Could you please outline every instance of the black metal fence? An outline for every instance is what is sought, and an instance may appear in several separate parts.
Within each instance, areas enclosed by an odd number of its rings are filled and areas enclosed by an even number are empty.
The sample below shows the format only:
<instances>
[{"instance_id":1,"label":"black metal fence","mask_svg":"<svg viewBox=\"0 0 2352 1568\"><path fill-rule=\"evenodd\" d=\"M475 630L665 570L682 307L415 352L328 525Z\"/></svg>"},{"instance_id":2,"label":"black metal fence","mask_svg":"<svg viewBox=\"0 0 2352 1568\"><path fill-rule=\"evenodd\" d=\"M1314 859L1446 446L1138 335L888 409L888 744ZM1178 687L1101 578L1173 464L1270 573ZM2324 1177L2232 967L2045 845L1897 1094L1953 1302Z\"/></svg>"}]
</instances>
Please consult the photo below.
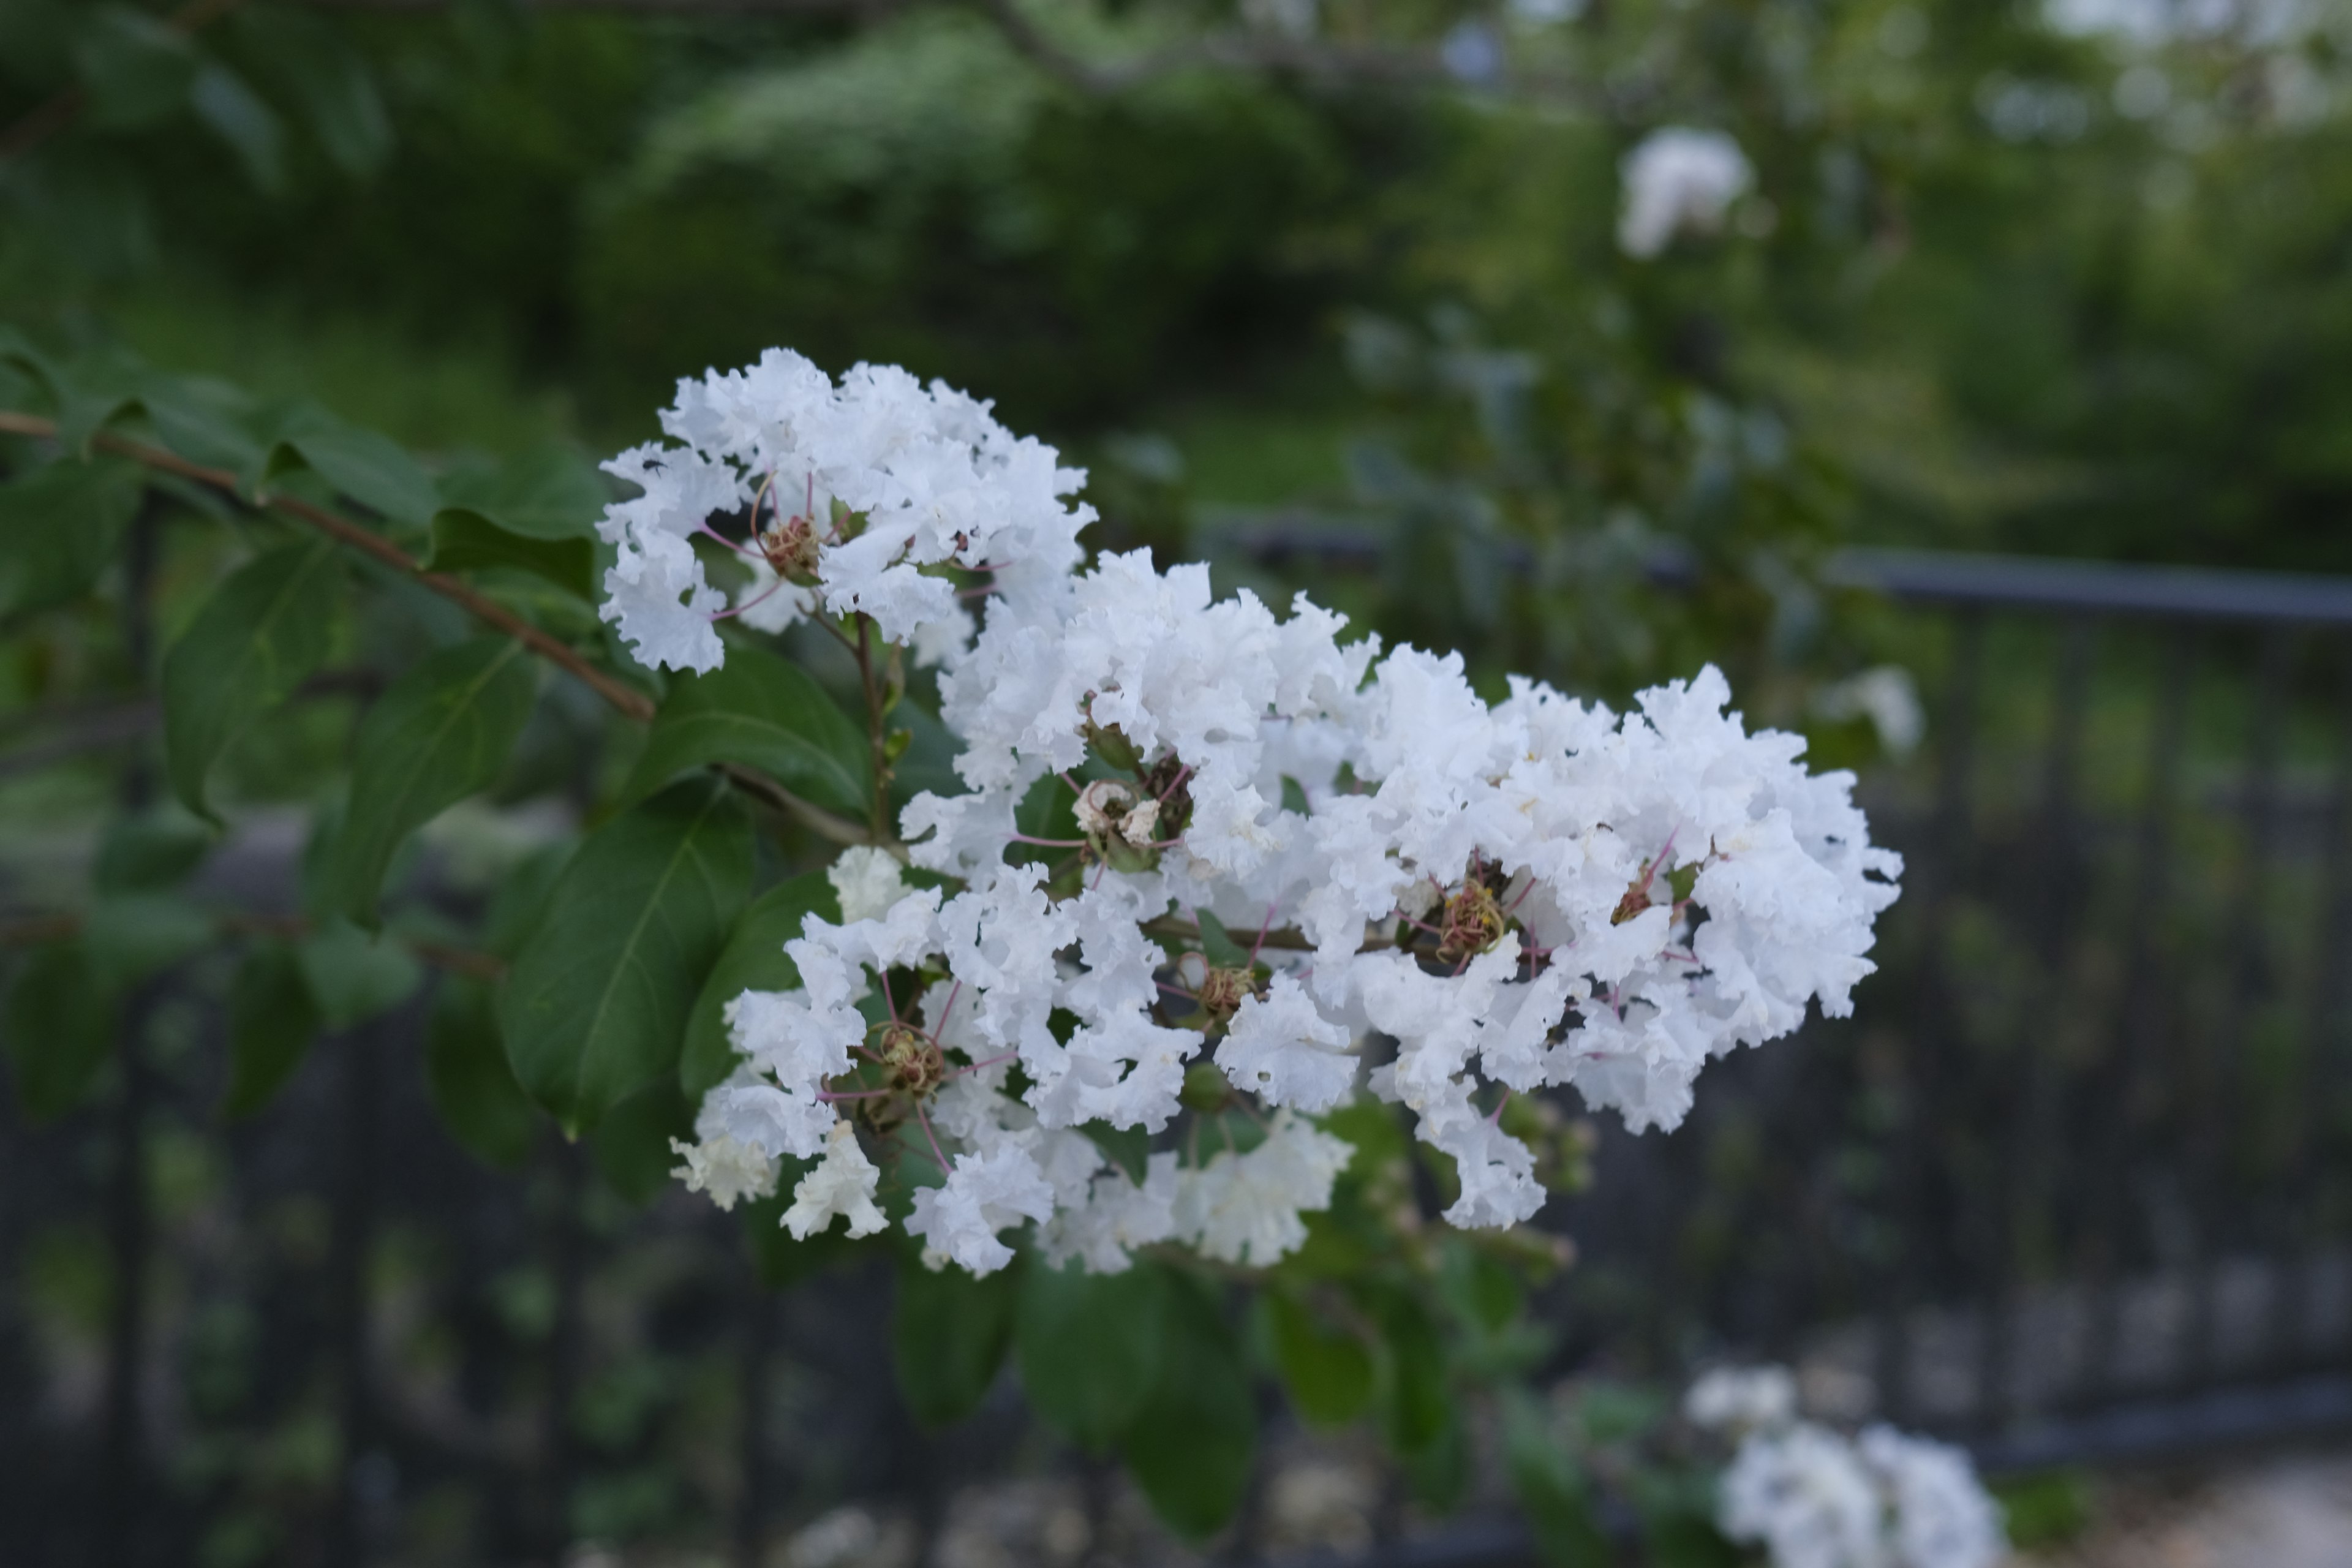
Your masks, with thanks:
<instances>
[{"instance_id":1,"label":"black metal fence","mask_svg":"<svg viewBox=\"0 0 2352 1568\"><path fill-rule=\"evenodd\" d=\"M1873 773L1873 817L1911 866L1855 1017L1710 1068L1691 1124L1671 1137L1602 1131L1593 1193L1548 1211L1582 1255L1548 1306L1563 1333L1562 1366L1671 1378L1709 1355L1775 1355L1798 1364L1816 1405L1961 1435L1994 1465L2091 1462L2352 1426L2352 1130L2345 1017L2352 932L2352 584L2277 577L1857 552L1835 568L1917 616L1930 729L1918 758ZM447 1141L419 1071L424 1003L324 1043L278 1105L250 1123L220 1124L224 974L199 964L142 994L125 1015L116 1080L98 1107L40 1129L0 1105L0 1562L136 1564L596 1560L580 1542L646 1540L757 1563L824 1503L862 1498L919 1553L939 1546L966 1486L1051 1462L1007 1389L965 1428L938 1438L910 1429L888 1393L886 1278L851 1273L778 1292L756 1280L730 1225L696 1198L625 1205L587 1151L549 1141L520 1173L492 1173ZM292 837L260 826L205 873L251 908L291 887ZM1119 1502L1105 1473L1062 1467L1082 1542L1116 1533ZM1417 1545L1415 1561L1510 1560L1507 1529ZM1395 1534L1396 1509L1371 1499L1361 1542ZM1236 1553L1275 1552L1278 1538L1245 1530Z\"/></svg>"}]
</instances>

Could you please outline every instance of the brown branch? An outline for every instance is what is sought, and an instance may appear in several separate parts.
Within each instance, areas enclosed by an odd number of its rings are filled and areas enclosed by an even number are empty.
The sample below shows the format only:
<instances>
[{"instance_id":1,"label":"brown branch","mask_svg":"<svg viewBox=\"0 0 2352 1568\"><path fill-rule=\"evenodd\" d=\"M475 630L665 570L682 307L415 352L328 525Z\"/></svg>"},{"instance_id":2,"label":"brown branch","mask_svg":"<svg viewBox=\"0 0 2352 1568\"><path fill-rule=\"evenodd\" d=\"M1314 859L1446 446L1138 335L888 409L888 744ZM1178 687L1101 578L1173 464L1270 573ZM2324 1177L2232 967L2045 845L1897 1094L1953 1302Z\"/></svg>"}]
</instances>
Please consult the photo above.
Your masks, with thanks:
<instances>
[{"instance_id":1,"label":"brown branch","mask_svg":"<svg viewBox=\"0 0 2352 1568\"><path fill-rule=\"evenodd\" d=\"M576 650L455 576L425 570L389 540L312 503L282 494L253 498L252 503L296 519L442 596L582 681L616 710L634 721L650 722L656 706L643 693L596 667ZM729 765L720 770L738 783L761 782L751 792L828 839L845 844L875 842L875 835L750 770ZM193 462L169 451L101 430L92 440L97 447L246 500L236 474ZM0 431L53 440L58 432L56 421L22 414L0 413Z\"/></svg>"},{"instance_id":2,"label":"brown branch","mask_svg":"<svg viewBox=\"0 0 2352 1568\"><path fill-rule=\"evenodd\" d=\"M63 89L31 110L0 133L0 163L22 155L67 127L88 106L88 94L78 86ZM166 26L186 37L236 8L243 0L194 0L167 20Z\"/></svg>"}]
</instances>

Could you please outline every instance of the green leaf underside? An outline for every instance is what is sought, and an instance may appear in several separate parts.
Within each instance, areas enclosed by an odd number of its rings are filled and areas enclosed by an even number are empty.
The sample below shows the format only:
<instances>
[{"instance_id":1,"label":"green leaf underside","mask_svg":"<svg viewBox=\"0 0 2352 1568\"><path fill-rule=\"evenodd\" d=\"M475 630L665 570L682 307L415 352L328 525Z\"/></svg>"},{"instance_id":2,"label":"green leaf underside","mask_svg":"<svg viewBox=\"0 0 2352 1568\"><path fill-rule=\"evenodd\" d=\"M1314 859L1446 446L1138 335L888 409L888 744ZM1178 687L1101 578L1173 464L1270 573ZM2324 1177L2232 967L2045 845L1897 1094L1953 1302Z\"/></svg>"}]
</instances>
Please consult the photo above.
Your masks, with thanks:
<instances>
[{"instance_id":1,"label":"green leaf underside","mask_svg":"<svg viewBox=\"0 0 2352 1568\"><path fill-rule=\"evenodd\" d=\"M681 784L619 816L585 840L550 895L546 915L517 956L499 1005L501 1027L517 1079L532 1098L572 1129L585 1129L627 1095L675 1066L689 1008L724 942L728 926L748 896L752 848L749 821L719 782L697 780Z\"/></svg>"},{"instance_id":2,"label":"green leaf underside","mask_svg":"<svg viewBox=\"0 0 2352 1568\"><path fill-rule=\"evenodd\" d=\"M539 1125L537 1111L517 1083L501 1045L489 991L478 982L457 978L445 981L436 996L426 1036L425 1071L428 1093L446 1127L463 1147L494 1168L516 1170L529 1158Z\"/></svg>"},{"instance_id":3,"label":"green leaf underside","mask_svg":"<svg viewBox=\"0 0 2352 1568\"><path fill-rule=\"evenodd\" d=\"M249 1115L267 1106L300 1065L322 1024L295 950L279 942L255 947L241 963L231 986L228 1008L229 1047L229 1081L221 1108L231 1117Z\"/></svg>"},{"instance_id":4,"label":"green leaf underside","mask_svg":"<svg viewBox=\"0 0 2352 1568\"><path fill-rule=\"evenodd\" d=\"M899 1264L892 1325L893 1356L898 1384L910 1414L920 1426L935 1428L961 1420L976 1409L993 1384L1011 1342L1021 1268L1015 1268L978 1279L956 1268L930 1269L910 1257Z\"/></svg>"},{"instance_id":5,"label":"green leaf underside","mask_svg":"<svg viewBox=\"0 0 2352 1568\"><path fill-rule=\"evenodd\" d=\"M656 720L640 761L622 791L624 799L637 799L684 771L719 763L738 763L762 769L795 793L826 808L862 818L867 807L871 772L867 739L824 690L796 665L763 649L735 646L719 669L677 680Z\"/></svg>"},{"instance_id":6,"label":"green leaf underside","mask_svg":"<svg viewBox=\"0 0 2352 1568\"><path fill-rule=\"evenodd\" d=\"M0 616L11 616L68 603L87 593L114 557L122 532L137 507L141 492L139 476L125 464L56 461L0 488Z\"/></svg>"},{"instance_id":7,"label":"green leaf underside","mask_svg":"<svg viewBox=\"0 0 2352 1568\"><path fill-rule=\"evenodd\" d=\"M326 910L372 922L386 869L406 837L444 810L495 782L529 716L536 691L536 671L519 643L502 637L483 637L435 652L403 675L371 709L357 738L349 805L331 849L320 891Z\"/></svg>"},{"instance_id":8,"label":"green leaf underside","mask_svg":"<svg viewBox=\"0 0 2352 1568\"><path fill-rule=\"evenodd\" d=\"M1177 1279L1169 1289L1159 1368L1121 1442L1122 1457L1159 1516L1181 1536L1199 1542L1234 1517L1247 1489L1256 1441L1256 1415L1248 1372L1238 1342L1208 1288L1190 1279Z\"/></svg>"},{"instance_id":9,"label":"green leaf underside","mask_svg":"<svg viewBox=\"0 0 2352 1568\"><path fill-rule=\"evenodd\" d=\"M37 1121L51 1120L74 1107L87 1092L110 1052L114 1033L114 1010L109 994L98 984L87 954L79 943L60 943L35 950L18 968L0 1013L0 1026L14 1069L17 1100L27 1116Z\"/></svg>"},{"instance_id":10,"label":"green leaf underside","mask_svg":"<svg viewBox=\"0 0 2352 1568\"><path fill-rule=\"evenodd\" d=\"M784 943L802 935L805 916L814 912L832 921L840 918L836 895L824 872L809 872L774 887L741 910L689 1012L679 1062L680 1087L688 1097L697 1100L731 1073L737 1058L724 1022L725 1006L745 990L786 991L801 984L796 968L782 950Z\"/></svg>"},{"instance_id":11,"label":"green leaf underside","mask_svg":"<svg viewBox=\"0 0 2352 1568\"><path fill-rule=\"evenodd\" d=\"M320 540L276 549L242 566L216 589L164 658L161 675L166 770L174 792L191 810L213 818L205 795L205 781L217 760L249 722L284 701L324 658L330 648L333 616L320 596L341 578L335 545Z\"/></svg>"},{"instance_id":12,"label":"green leaf underside","mask_svg":"<svg viewBox=\"0 0 2352 1568\"><path fill-rule=\"evenodd\" d=\"M1060 1269L1038 1266L1026 1268L1019 1300L1015 1335L1024 1387L1033 1408L1054 1430L1091 1451L1103 1453L1128 1429L1153 1385L1159 1368L1171 1289L1164 1269L1140 1263L1119 1275L1093 1275L1075 1267Z\"/></svg>"},{"instance_id":13,"label":"green leaf underside","mask_svg":"<svg viewBox=\"0 0 2352 1568\"><path fill-rule=\"evenodd\" d=\"M596 598L593 544L586 538L542 539L510 531L489 518L471 510L446 510L436 516L432 528L433 550L425 569L436 572L469 571L488 568L509 568L526 571L585 601Z\"/></svg>"}]
</instances>

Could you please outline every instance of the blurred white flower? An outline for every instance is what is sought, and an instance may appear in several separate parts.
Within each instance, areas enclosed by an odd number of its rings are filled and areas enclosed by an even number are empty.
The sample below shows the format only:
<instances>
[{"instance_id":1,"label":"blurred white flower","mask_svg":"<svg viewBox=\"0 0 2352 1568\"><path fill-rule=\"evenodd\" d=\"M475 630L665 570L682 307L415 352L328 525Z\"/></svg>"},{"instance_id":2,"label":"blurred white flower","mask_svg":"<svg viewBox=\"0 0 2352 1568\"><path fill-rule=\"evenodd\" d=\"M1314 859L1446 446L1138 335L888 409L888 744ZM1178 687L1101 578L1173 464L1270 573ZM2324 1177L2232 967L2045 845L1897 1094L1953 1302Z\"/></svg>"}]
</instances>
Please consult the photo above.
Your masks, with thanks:
<instances>
[{"instance_id":1,"label":"blurred white flower","mask_svg":"<svg viewBox=\"0 0 2352 1568\"><path fill-rule=\"evenodd\" d=\"M1622 202L1618 234L1621 249L1638 258L1658 256L1682 232L1713 233L1718 231L1731 205L1753 185L1754 170L1736 142L1725 132L1669 126L1654 132L1629 152L1621 163Z\"/></svg>"}]
</instances>

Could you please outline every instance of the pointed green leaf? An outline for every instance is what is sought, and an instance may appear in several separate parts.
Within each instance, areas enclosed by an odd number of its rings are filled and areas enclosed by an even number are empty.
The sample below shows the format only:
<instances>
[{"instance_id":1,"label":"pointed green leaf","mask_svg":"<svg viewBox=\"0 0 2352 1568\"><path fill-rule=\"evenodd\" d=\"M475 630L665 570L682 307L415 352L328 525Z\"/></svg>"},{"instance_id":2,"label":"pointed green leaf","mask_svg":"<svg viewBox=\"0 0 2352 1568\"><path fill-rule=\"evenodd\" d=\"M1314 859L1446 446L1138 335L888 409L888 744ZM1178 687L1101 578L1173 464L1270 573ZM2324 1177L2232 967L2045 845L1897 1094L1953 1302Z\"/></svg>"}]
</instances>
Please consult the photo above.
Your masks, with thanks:
<instances>
[{"instance_id":1,"label":"pointed green leaf","mask_svg":"<svg viewBox=\"0 0 2352 1568\"><path fill-rule=\"evenodd\" d=\"M0 616L10 616L72 601L87 592L115 555L123 531L137 508L142 491L141 477L126 464L81 461L55 462L0 488Z\"/></svg>"},{"instance_id":2,"label":"pointed green leaf","mask_svg":"<svg viewBox=\"0 0 2352 1568\"><path fill-rule=\"evenodd\" d=\"M957 1268L930 1269L912 1257L901 1256L891 1327L894 1363L900 1391L917 1424L931 1429L963 1420L977 1408L994 1383L1011 1341L1021 1264L985 1277L975 1277Z\"/></svg>"},{"instance_id":3,"label":"pointed green leaf","mask_svg":"<svg viewBox=\"0 0 2352 1568\"><path fill-rule=\"evenodd\" d=\"M1170 1285L1159 1366L1121 1441L1121 1456L1159 1517L1180 1535L1197 1543L1233 1518L1247 1489L1256 1441L1256 1408L1243 1351L1207 1286L1179 1278Z\"/></svg>"},{"instance_id":4,"label":"pointed green leaf","mask_svg":"<svg viewBox=\"0 0 2352 1568\"><path fill-rule=\"evenodd\" d=\"M297 467L308 467L340 493L394 521L423 528L442 505L434 481L400 446L379 434L344 425L311 406L298 410L271 452L260 479L263 485Z\"/></svg>"},{"instance_id":5,"label":"pointed green leaf","mask_svg":"<svg viewBox=\"0 0 2352 1568\"><path fill-rule=\"evenodd\" d=\"M176 795L194 812L214 817L205 801L205 780L219 757L249 721L285 700L329 652L332 630L332 590L341 578L334 544L321 540L278 548L247 563L217 588L164 658L162 673L166 770Z\"/></svg>"},{"instance_id":6,"label":"pointed green leaf","mask_svg":"<svg viewBox=\"0 0 2352 1568\"><path fill-rule=\"evenodd\" d=\"M81 943L68 942L37 949L24 961L11 984L0 1022L15 1072L17 1100L29 1118L37 1121L50 1120L75 1107L88 1091L112 1047L115 1024L112 999L97 980Z\"/></svg>"},{"instance_id":7,"label":"pointed green leaf","mask_svg":"<svg viewBox=\"0 0 2352 1568\"><path fill-rule=\"evenodd\" d=\"M428 1092L445 1125L460 1144L489 1165L503 1170L518 1169L530 1156L539 1124L537 1111L514 1079L499 1036L491 993L478 982L455 977L445 981L437 995L426 1034L425 1071Z\"/></svg>"},{"instance_id":8,"label":"pointed green leaf","mask_svg":"<svg viewBox=\"0 0 2352 1568\"><path fill-rule=\"evenodd\" d=\"M586 1128L632 1091L676 1067L687 1016L749 891L752 848L749 822L722 784L700 779L679 785L616 816L584 841L549 897L546 917L520 949L500 1002L500 1026L516 1077L531 1097L572 1129Z\"/></svg>"},{"instance_id":9,"label":"pointed green leaf","mask_svg":"<svg viewBox=\"0 0 2352 1568\"><path fill-rule=\"evenodd\" d=\"M371 709L357 736L348 807L332 842L320 890L324 910L372 922L387 867L407 836L453 805L495 783L532 707L537 671L519 642L492 635L431 653L398 679Z\"/></svg>"},{"instance_id":10,"label":"pointed green leaf","mask_svg":"<svg viewBox=\"0 0 2352 1568\"><path fill-rule=\"evenodd\" d=\"M255 947L243 960L231 984L228 1010L229 1037L229 1080L221 1109L232 1118L249 1115L267 1106L300 1065L323 1023L293 947L272 942Z\"/></svg>"},{"instance_id":11,"label":"pointed green leaf","mask_svg":"<svg viewBox=\"0 0 2352 1568\"><path fill-rule=\"evenodd\" d=\"M1162 1268L1140 1263L1123 1273L1096 1276L1075 1266L1057 1269L1035 1264L1025 1269L1016 1317L1015 1339L1024 1391L1038 1416L1070 1440L1096 1453L1107 1449L1134 1420L1159 1372L1171 1282Z\"/></svg>"},{"instance_id":12,"label":"pointed green leaf","mask_svg":"<svg viewBox=\"0 0 2352 1568\"><path fill-rule=\"evenodd\" d=\"M208 377L149 373L139 382L139 400L162 443L177 455L204 465L239 473L259 458L259 443L249 425L253 408L253 398L231 384Z\"/></svg>"},{"instance_id":13,"label":"pointed green leaf","mask_svg":"<svg viewBox=\"0 0 2352 1568\"><path fill-rule=\"evenodd\" d=\"M1379 1363L1382 1423L1389 1445L1400 1455L1413 1456L1433 1446L1445 1433L1452 1406L1442 1338L1430 1315L1415 1299L1399 1290L1383 1294L1375 1303L1374 1315L1381 1332Z\"/></svg>"},{"instance_id":14,"label":"pointed green leaf","mask_svg":"<svg viewBox=\"0 0 2352 1568\"><path fill-rule=\"evenodd\" d=\"M594 548L589 538L540 539L511 532L471 510L445 510L435 518L432 529L432 552L426 568L436 573L505 567L527 571L584 600L595 599Z\"/></svg>"},{"instance_id":15,"label":"pointed green leaf","mask_svg":"<svg viewBox=\"0 0 2352 1568\"><path fill-rule=\"evenodd\" d=\"M687 770L726 761L758 767L805 798L835 811L862 817L866 808L871 774L866 735L814 681L794 664L762 648L730 647L726 664L713 672L677 679L656 718L644 752L623 793L635 799Z\"/></svg>"},{"instance_id":16,"label":"pointed green leaf","mask_svg":"<svg viewBox=\"0 0 2352 1568\"><path fill-rule=\"evenodd\" d=\"M456 468L440 481L444 506L475 512L508 532L536 540L591 540L610 496L593 466L570 448L551 446L498 464Z\"/></svg>"},{"instance_id":17,"label":"pointed green leaf","mask_svg":"<svg viewBox=\"0 0 2352 1568\"><path fill-rule=\"evenodd\" d=\"M814 912L832 921L839 919L837 898L824 872L809 872L775 887L747 907L736 920L720 955L711 968L688 1016L679 1065L682 1091L696 1101L733 1070L736 1056L723 1023L725 1006L745 990L790 990L801 984L796 971L782 944L802 935L806 916Z\"/></svg>"}]
</instances>

